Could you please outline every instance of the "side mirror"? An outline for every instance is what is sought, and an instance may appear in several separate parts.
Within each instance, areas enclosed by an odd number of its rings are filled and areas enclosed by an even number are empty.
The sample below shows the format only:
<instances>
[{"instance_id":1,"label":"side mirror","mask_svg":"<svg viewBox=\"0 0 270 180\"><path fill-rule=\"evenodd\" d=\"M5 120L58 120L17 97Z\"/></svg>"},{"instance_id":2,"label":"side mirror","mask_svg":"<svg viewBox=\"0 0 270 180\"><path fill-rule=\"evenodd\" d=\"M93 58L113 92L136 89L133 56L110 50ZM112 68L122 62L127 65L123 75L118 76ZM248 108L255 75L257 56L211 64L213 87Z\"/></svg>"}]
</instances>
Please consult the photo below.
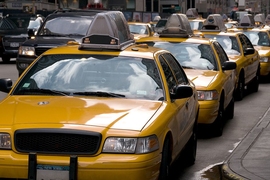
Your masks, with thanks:
<instances>
[{"instance_id":1,"label":"side mirror","mask_svg":"<svg viewBox=\"0 0 270 180\"><path fill-rule=\"evenodd\" d=\"M35 31L32 29L28 29L28 37L30 38L35 35Z\"/></svg>"},{"instance_id":2,"label":"side mirror","mask_svg":"<svg viewBox=\"0 0 270 180\"><path fill-rule=\"evenodd\" d=\"M171 93L171 98L174 99L179 99L191 97L193 95L193 91L192 87L191 87L187 85L178 85L178 86L174 88L174 91L172 95Z\"/></svg>"},{"instance_id":3,"label":"side mirror","mask_svg":"<svg viewBox=\"0 0 270 180\"><path fill-rule=\"evenodd\" d=\"M236 69L237 65L236 66L236 62L230 61L225 61L222 65L222 69L223 71L227 70L231 70Z\"/></svg>"},{"instance_id":4,"label":"side mirror","mask_svg":"<svg viewBox=\"0 0 270 180\"><path fill-rule=\"evenodd\" d=\"M255 49L253 48L246 48L244 51L244 55L248 55L253 54L255 53Z\"/></svg>"},{"instance_id":5,"label":"side mirror","mask_svg":"<svg viewBox=\"0 0 270 180\"><path fill-rule=\"evenodd\" d=\"M4 79L0 79L0 91L7 93L9 93L12 87L12 80L7 78L2 78Z\"/></svg>"}]
</instances>

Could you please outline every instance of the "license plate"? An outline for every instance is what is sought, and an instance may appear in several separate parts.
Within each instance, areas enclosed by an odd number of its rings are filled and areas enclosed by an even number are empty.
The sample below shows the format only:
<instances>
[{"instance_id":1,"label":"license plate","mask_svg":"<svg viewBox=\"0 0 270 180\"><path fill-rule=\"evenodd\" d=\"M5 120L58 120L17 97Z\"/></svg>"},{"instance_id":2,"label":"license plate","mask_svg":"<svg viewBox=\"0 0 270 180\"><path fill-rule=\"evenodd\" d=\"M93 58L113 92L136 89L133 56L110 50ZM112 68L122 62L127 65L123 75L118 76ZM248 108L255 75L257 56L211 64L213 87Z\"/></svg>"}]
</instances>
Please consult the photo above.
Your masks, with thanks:
<instances>
[{"instance_id":1,"label":"license plate","mask_svg":"<svg viewBox=\"0 0 270 180\"><path fill-rule=\"evenodd\" d=\"M19 47L19 43L13 43L15 42L11 43L10 42L10 47Z\"/></svg>"},{"instance_id":2,"label":"license plate","mask_svg":"<svg viewBox=\"0 0 270 180\"><path fill-rule=\"evenodd\" d=\"M69 166L62 166L44 165L37 165L37 176L36 180L69 180Z\"/></svg>"}]
</instances>

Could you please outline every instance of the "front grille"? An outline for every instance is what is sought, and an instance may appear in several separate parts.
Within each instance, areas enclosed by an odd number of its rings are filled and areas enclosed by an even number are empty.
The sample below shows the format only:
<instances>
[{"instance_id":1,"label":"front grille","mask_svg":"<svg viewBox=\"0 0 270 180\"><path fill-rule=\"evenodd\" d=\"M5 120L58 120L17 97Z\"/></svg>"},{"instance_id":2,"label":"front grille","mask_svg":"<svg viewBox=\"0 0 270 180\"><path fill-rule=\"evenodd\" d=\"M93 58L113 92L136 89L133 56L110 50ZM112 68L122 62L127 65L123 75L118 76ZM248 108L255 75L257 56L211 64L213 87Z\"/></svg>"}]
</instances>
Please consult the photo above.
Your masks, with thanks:
<instances>
[{"instance_id":1,"label":"front grille","mask_svg":"<svg viewBox=\"0 0 270 180\"><path fill-rule=\"evenodd\" d=\"M101 135L100 133L84 131L64 129L26 129L22 130L17 130L15 133L15 147L17 151L21 152L25 152L29 153L29 152L61 154L85 154L90 155L95 154L98 150L100 145L101 139Z\"/></svg>"},{"instance_id":2,"label":"front grille","mask_svg":"<svg viewBox=\"0 0 270 180\"><path fill-rule=\"evenodd\" d=\"M22 43L27 40L27 37L3 37L3 42L15 42Z\"/></svg>"},{"instance_id":3,"label":"front grille","mask_svg":"<svg viewBox=\"0 0 270 180\"><path fill-rule=\"evenodd\" d=\"M45 52L46 51L50 49L51 48L36 48L35 51L36 55L38 56Z\"/></svg>"}]
</instances>

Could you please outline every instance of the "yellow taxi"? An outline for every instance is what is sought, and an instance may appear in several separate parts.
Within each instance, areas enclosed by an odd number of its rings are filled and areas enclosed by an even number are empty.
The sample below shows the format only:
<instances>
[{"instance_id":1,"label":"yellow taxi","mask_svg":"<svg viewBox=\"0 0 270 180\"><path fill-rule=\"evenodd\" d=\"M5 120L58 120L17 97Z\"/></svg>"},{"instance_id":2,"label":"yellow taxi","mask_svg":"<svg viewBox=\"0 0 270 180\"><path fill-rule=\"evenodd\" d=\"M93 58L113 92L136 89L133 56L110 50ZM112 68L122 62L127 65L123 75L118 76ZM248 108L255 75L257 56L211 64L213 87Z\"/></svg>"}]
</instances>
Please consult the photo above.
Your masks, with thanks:
<instances>
[{"instance_id":1,"label":"yellow taxi","mask_svg":"<svg viewBox=\"0 0 270 180\"><path fill-rule=\"evenodd\" d=\"M134 39L137 40L143 37L146 37L151 36L155 33L154 32L153 28L152 28L150 23L138 22L128 22L128 24L130 31L134 36Z\"/></svg>"},{"instance_id":2,"label":"yellow taxi","mask_svg":"<svg viewBox=\"0 0 270 180\"><path fill-rule=\"evenodd\" d=\"M258 51L260 58L260 74L261 78L265 78L269 79L270 77L270 30L266 28L264 28L263 21L260 21L258 18L260 18L259 14L256 16L257 18L256 20L254 16L254 21L252 20L252 16L248 15L244 15L244 16L240 21L240 25L235 28L230 30L231 31L237 32L239 31L244 33L249 39L253 45L256 50ZM256 26L256 22L258 25L260 26Z\"/></svg>"},{"instance_id":3,"label":"yellow taxi","mask_svg":"<svg viewBox=\"0 0 270 180\"><path fill-rule=\"evenodd\" d=\"M221 136L223 132L223 128L225 117L225 113L229 119L232 119L234 115L234 98L233 96L235 84L235 75L234 70L236 67L236 63L229 60L224 50L216 40L198 37L193 37L193 32L188 22L187 16L184 14L172 14L168 19L165 29L157 36L142 38L136 42L139 43L145 43L152 46L165 49L171 52L176 58L182 66L189 79L193 81L198 92L198 97L200 106L198 122L199 124L210 125L213 136Z\"/></svg>"},{"instance_id":4,"label":"yellow taxi","mask_svg":"<svg viewBox=\"0 0 270 180\"><path fill-rule=\"evenodd\" d=\"M170 166L177 158L180 153L184 153L185 163L194 164L196 156L197 140L198 94L194 84L187 77L181 66L172 54L168 51L152 47L135 45L124 17L121 11L109 11L96 14L89 28L87 35L83 38L81 43L71 42L67 45L50 49L37 58L24 72L13 87L11 79L0 79L0 90L9 94L1 101L0 106L1 119L0 126L0 178L27 179L52 179L105 180L110 179L147 180L168 179Z\"/></svg>"},{"instance_id":5,"label":"yellow taxi","mask_svg":"<svg viewBox=\"0 0 270 180\"><path fill-rule=\"evenodd\" d=\"M198 14L197 10L195 9L197 8L189 8L186 13L187 16L190 24L191 28L192 29L194 34L198 34L199 33L201 28L202 28L203 23L205 20L205 18L202 18L202 16Z\"/></svg>"},{"instance_id":6,"label":"yellow taxi","mask_svg":"<svg viewBox=\"0 0 270 180\"><path fill-rule=\"evenodd\" d=\"M237 66L236 71L235 96L236 100L242 100L244 97L246 88L251 92L257 92L259 87L260 65L260 57L258 51L254 47L249 39L244 33L240 32L227 32L227 29L224 24L221 23L220 18L223 18L218 14L212 14L214 15L209 15L202 28L201 32L205 38L209 38L216 39L221 45L227 54L230 60L236 62Z\"/></svg>"}]
</instances>

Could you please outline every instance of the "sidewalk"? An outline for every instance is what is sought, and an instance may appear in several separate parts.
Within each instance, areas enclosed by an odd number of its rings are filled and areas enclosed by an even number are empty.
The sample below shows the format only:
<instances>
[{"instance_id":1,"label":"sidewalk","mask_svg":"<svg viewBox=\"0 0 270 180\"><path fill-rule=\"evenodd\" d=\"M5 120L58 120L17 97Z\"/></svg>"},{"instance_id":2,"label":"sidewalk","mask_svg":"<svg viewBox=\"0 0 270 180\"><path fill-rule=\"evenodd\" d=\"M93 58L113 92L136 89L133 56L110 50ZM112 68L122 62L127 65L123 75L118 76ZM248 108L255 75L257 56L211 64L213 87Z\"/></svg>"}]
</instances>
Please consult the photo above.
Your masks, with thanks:
<instances>
[{"instance_id":1,"label":"sidewalk","mask_svg":"<svg viewBox=\"0 0 270 180\"><path fill-rule=\"evenodd\" d=\"M222 167L222 171L223 175L226 179L235 180L247 180L245 179L254 180L270 180L270 124L269 126L270 120L270 107L260 121L244 138L240 143L235 149L230 156L224 163Z\"/></svg>"}]
</instances>

